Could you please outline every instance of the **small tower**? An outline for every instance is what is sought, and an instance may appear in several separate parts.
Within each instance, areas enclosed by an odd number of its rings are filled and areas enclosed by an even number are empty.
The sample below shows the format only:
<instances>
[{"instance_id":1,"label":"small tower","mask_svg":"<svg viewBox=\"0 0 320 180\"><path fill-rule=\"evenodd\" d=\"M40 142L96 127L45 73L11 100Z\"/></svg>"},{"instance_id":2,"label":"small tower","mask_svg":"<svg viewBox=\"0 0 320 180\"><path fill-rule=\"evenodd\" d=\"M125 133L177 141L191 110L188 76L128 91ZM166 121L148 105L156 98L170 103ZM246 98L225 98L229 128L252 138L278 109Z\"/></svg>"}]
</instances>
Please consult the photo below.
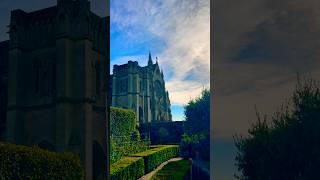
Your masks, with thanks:
<instances>
[{"instance_id":1,"label":"small tower","mask_svg":"<svg viewBox=\"0 0 320 180\"><path fill-rule=\"evenodd\" d=\"M153 65L153 63L150 51L149 50L149 54L148 65L149 66Z\"/></svg>"}]
</instances>

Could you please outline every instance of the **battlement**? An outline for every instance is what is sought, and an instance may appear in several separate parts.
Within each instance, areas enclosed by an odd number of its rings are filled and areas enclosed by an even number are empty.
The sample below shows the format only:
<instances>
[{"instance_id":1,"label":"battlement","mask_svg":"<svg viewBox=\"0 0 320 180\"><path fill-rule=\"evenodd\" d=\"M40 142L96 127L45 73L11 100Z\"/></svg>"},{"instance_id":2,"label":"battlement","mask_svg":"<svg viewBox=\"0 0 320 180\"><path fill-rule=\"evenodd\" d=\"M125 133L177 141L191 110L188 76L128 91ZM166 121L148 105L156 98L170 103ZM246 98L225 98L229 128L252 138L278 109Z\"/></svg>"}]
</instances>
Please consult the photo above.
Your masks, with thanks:
<instances>
[{"instance_id":1,"label":"battlement","mask_svg":"<svg viewBox=\"0 0 320 180\"><path fill-rule=\"evenodd\" d=\"M11 47L18 47L22 49L30 50L54 45L57 38L61 38L62 37L74 40L81 39L87 39L91 41L94 49L100 52L104 52L106 50L107 26L107 17L101 17L90 11L90 3L81 1L70 1L51 7L31 12L26 12L19 9L11 11L11 20L9 33L11 41Z\"/></svg>"}]
</instances>

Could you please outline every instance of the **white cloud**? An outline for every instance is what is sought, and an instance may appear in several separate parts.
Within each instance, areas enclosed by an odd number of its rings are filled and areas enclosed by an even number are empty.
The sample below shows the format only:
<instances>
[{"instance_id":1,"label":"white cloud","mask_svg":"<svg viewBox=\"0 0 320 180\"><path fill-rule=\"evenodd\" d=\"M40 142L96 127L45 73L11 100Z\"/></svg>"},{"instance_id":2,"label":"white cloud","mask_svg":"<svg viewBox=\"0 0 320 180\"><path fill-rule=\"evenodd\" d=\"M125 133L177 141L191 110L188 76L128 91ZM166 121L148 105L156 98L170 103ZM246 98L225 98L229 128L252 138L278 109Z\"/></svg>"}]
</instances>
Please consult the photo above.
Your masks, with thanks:
<instances>
[{"instance_id":1,"label":"white cloud","mask_svg":"<svg viewBox=\"0 0 320 180\"><path fill-rule=\"evenodd\" d=\"M162 53L155 55L159 57L159 63L165 72L174 72L166 82L166 86L170 94L171 103L181 105L186 103L191 98L197 97L200 93L204 86L209 88L210 60L210 15L209 0L168 0L158 1L130 0L118 2L113 0L111 8L111 21L117 25L113 28L123 29L127 29L128 40L136 41L144 35L134 31L137 29L129 27L138 27L151 33L163 40L167 44ZM185 80L188 76L193 78ZM132 37L132 34L137 35Z\"/></svg>"}]
</instances>

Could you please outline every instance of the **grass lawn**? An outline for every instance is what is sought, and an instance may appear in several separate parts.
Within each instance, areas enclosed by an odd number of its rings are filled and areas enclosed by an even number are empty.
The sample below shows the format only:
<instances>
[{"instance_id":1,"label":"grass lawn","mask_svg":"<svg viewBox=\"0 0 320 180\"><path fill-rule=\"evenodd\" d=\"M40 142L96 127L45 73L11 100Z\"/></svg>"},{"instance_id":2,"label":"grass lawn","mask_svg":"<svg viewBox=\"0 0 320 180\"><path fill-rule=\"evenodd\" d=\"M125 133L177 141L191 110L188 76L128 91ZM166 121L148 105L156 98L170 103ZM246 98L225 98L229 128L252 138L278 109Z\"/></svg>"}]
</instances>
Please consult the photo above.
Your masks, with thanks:
<instances>
[{"instance_id":1,"label":"grass lawn","mask_svg":"<svg viewBox=\"0 0 320 180\"><path fill-rule=\"evenodd\" d=\"M190 179L190 168L191 168L189 163L188 160L183 159L183 160L178 161L170 162L155 174L151 179L152 180L169 180L167 179L174 180L186 180Z\"/></svg>"}]
</instances>

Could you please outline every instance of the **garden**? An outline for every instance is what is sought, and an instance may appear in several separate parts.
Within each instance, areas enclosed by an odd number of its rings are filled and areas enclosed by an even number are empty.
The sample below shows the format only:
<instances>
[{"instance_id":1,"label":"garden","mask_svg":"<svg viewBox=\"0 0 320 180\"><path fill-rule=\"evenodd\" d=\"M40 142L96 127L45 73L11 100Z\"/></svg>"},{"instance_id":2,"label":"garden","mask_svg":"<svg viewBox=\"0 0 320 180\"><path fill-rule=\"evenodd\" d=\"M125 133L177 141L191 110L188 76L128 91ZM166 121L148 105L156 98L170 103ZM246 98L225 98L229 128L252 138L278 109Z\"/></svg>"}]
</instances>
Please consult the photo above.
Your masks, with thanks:
<instances>
[{"instance_id":1,"label":"garden","mask_svg":"<svg viewBox=\"0 0 320 180\"><path fill-rule=\"evenodd\" d=\"M197 164L207 164L207 169L209 169L210 153L210 125L210 90L204 90L199 97L190 101L185 107L185 115L186 119L183 123L183 133L177 131L180 137L178 141L175 145L171 145L172 139L166 138L168 142L164 141L165 138L158 139L166 136L160 136L153 140L152 146L150 140L150 136L141 135L138 129L135 114L132 110L110 107L110 126L111 134L110 141L111 147L110 160L111 164L110 171L110 176L112 180L125 179L137 179L155 170L161 164L171 159L179 156L184 159L176 162L171 162L166 165L153 176L152 179L161 179L165 178L174 179L186 179L190 173L191 169L197 167ZM170 132L162 133L158 132L164 132L163 129L171 126L162 124L160 129L160 123L157 132L161 135ZM201 175L207 179L208 175L204 173L194 175L199 177ZM169 135L175 136L177 134L171 133ZM154 144L154 142L161 142L161 144ZM188 159L192 159L192 166ZM196 171L201 173L202 169ZM177 141L176 137L173 141ZM175 125L172 127L179 127Z\"/></svg>"},{"instance_id":2,"label":"garden","mask_svg":"<svg viewBox=\"0 0 320 180\"><path fill-rule=\"evenodd\" d=\"M110 160L111 164L110 171L110 177L112 180L129 179L135 179L135 180L152 171L156 168L162 163L166 161L179 155L179 145L150 145L150 139L142 139L139 132L137 128L136 118L135 113L131 110L123 109L114 107L110 107L110 126L111 134L110 141L111 147Z\"/></svg>"}]
</instances>

